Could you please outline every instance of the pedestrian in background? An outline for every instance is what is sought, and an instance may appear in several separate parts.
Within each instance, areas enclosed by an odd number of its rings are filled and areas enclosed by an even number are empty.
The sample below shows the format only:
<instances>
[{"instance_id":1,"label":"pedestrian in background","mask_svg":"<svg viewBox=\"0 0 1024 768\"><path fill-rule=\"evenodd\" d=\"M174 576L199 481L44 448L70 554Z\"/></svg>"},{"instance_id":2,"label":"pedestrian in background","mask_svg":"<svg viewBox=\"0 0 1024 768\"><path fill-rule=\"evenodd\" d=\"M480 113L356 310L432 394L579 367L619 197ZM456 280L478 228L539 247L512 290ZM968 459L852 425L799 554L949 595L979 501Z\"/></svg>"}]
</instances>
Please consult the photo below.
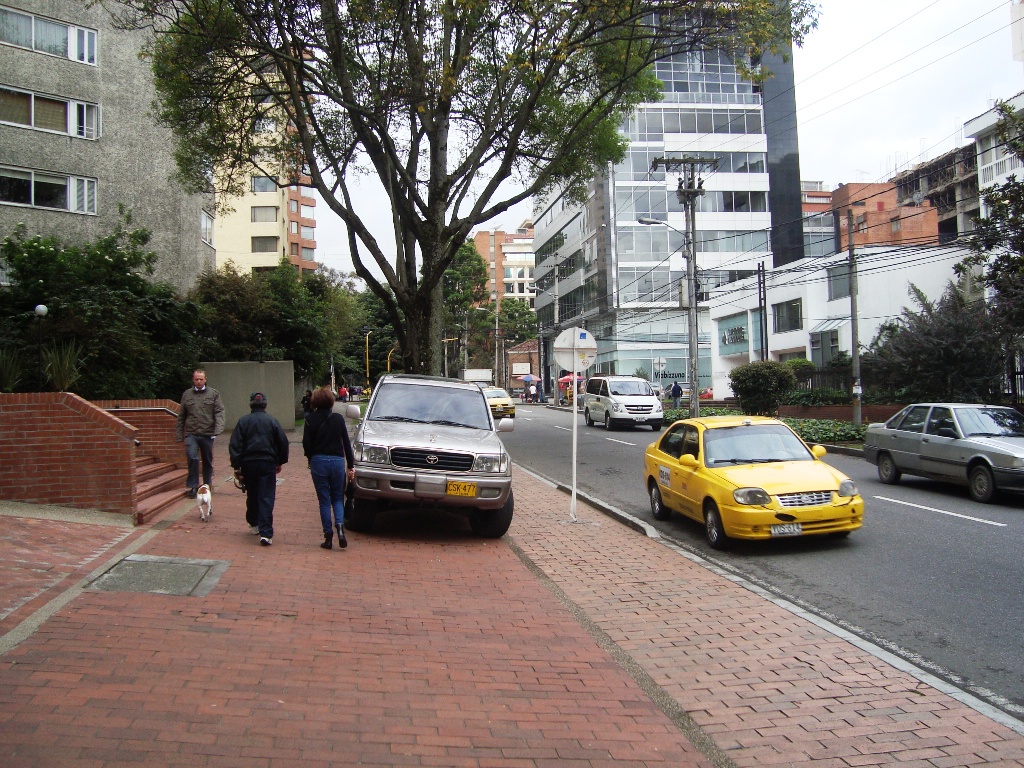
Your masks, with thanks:
<instances>
[{"instance_id":1,"label":"pedestrian in background","mask_svg":"<svg viewBox=\"0 0 1024 768\"><path fill-rule=\"evenodd\" d=\"M194 499L197 495L201 463L203 484L213 487L213 444L215 436L223 431L225 418L223 405L218 391L207 385L206 372L197 368L193 373L193 386L184 392L180 402L176 425L176 441L184 441L187 461L187 477L188 497Z\"/></svg>"},{"instance_id":2,"label":"pedestrian in background","mask_svg":"<svg viewBox=\"0 0 1024 768\"><path fill-rule=\"evenodd\" d=\"M304 418L308 418L312 412L311 400L312 394L312 390L307 389L301 401L302 410L304 414Z\"/></svg>"},{"instance_id":3,"label":"pedestrian in background","mask_svg":"<svg viewBox=\"0 0 1024 768\"><path fill-rule=\"evenodd\" d=\"M312 399L314 413L305 420L303 439L303 451L308 460L312 480L317 497L324 536L321 548L331 550L335 529L337 533L339 549L347 548L347 540L344 533L345 491L347 482L354 482L355 475L353 450L346 422L342 414L333 412L335 400L329 388L325 387L314 392Z\"/></svg>"},{"instance_id":4,"label":"pedestrian in background","mask_svg":"<svg viewBox=\"0 0 1024 768\"><path fill-rule=\"evenodd\" d=\"M673 399L673 408L677 410L680 408L681 400L683 391L677 380L673 384L671 388L670 393Z\"/></svg>"},{"instance_id":5,"label":"pedestrian in background","mask_svg":"<svg viewBox=\"0 0 1024 768\"><path fill-rule=\"evenodd\" d=\"M266 411L267 399L263 393L255 392L250 396L250 414L242 416L237 423L229 441L229 453L231 465L241 475L246 487L246 519L250 527L250 532L260 535L260 545L271 546L273 537L273 513L276 496L276 476L288 460L289 452L288 439L280 423Z\"/></svg>"}]
</instances>

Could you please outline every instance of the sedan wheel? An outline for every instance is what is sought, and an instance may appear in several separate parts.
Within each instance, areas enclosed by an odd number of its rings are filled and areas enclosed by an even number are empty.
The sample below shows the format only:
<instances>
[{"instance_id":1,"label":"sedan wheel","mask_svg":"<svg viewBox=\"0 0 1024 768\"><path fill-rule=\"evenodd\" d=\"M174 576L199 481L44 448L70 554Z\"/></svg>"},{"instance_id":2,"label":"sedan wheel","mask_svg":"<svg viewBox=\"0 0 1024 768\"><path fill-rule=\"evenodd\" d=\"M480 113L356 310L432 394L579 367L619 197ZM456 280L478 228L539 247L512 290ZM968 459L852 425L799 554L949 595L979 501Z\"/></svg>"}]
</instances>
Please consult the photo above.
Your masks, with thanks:
<instances>
[{"instance_id":1,"label":"sedan wheel","mask_svg":"<svg viewBox=\"0 0 1024 768\"><path fill-rule=\"evenodd\" d=\"M878 476L881 482L887 484L894 484L898 483L901 477L901 472L896 466L891 456L887 453L881 453L878 458L878 464L877 468Z\"/></svg>"},{"instance_id":2,"label":"sedan wheel","mask_svg":"<svg viewBox=\"0 0 1024 768\"><path fill-rule=\"evenodd\" d=\"M705 520L706 537L709 545L716 550L725 550L728 546L728 538L725 533L718 509L713 502L709 502L706 506L704 514Z\"/></svg>"},{"instance_id":3,"label":"sedan wheel","mask_svg":"<svg viewBox=\"0 0 1024 768\"><path fill-rule=\"evenodd\" d=\"M649 484L649 496L652 515L655 520L663 521L669 519L671 515L671 511L664 505L660 490L656 482L652 479Z\"/></svg>"},{"instance_id":4,"label":"sedan wheel","mask_svg":"<svg viewBox=\"0 0 1024 768\"><path fill-rule=\"evenodd\" d=\"M990 469L985 464L978 464L969 471L969 491L972 498L976 501L982 503L988 503L992 501L995 495L996 489L993 476Z\"/></svg>"}]
</instances>

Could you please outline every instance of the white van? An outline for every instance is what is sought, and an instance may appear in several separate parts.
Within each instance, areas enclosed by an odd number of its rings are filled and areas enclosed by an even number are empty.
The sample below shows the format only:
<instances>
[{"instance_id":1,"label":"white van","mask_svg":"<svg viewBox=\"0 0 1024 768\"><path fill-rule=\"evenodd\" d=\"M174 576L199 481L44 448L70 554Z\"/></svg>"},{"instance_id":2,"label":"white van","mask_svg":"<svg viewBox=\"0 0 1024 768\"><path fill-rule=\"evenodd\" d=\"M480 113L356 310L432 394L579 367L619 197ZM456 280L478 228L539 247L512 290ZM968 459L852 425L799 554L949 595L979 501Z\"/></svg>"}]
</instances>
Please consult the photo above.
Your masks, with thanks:
<instances>
[{"instance_id":1,"label":"white van","mask_svg":"<svg viewBox=\"0 0 1024 768\"><path fill-rule=\"evenodd\" d=\"M583 397L584 416L587 426L593 426L595 422L603 422L606 428L629 425L648 425L655 431L661 431L664 416L661 402L646 379L634 376L609 374L595 376L589 379Z\"/></svg>"}]
</instances>

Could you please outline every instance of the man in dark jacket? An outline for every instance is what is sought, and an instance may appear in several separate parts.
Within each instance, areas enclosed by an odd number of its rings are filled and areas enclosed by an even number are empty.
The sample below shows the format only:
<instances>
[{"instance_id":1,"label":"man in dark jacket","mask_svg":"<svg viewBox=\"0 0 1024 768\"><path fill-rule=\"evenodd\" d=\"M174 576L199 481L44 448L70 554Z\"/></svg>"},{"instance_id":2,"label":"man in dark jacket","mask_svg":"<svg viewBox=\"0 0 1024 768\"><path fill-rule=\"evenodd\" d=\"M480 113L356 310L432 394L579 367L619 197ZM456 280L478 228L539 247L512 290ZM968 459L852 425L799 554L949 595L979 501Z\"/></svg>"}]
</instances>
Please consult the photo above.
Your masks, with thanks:
<instances>
[{"instance_id":1,"label":"man in dark jacket","mask_svg":"<svg viewBox=\"0 0 1024 768\"><path fill-rule=\"evenodd\" d=\"M289 446L286 434L278 421L266 412L267 398L263 393L255 392L250 397L251 413L240 418L236 425L229 442L230 465L241 474L246 490L246 519L250 527L250 532L259 535L261 545L268 546L272 544L273 532L273 511L276 495L276 474L280 473L282 465L288 461Z\"/></svg>"}]
</instances>

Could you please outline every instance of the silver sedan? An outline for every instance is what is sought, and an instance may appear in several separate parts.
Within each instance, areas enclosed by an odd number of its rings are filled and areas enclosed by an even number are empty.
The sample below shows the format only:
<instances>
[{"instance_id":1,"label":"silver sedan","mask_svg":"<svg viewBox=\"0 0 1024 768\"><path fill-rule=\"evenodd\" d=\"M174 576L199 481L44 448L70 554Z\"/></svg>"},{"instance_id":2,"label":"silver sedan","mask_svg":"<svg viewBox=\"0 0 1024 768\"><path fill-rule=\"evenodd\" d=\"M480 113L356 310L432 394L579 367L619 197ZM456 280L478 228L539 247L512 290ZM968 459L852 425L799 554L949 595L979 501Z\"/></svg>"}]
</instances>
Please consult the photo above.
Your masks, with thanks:
<instances>
[{"instance_id":1,"label":"silver sedan","mask_svg":"<svg viewBox=\"0 0 1024 768\"><path fill-rule=\"evenodd\" d=\"M877 466L879 479L886 484L896 484L904 473L967 486L973 499L984 503L991 502L998 490L1024 490L1024 417L1013 408L978 404L922 403L908 406L884 423L870 424L866 431L864 449L866 459Z\"/></svg>"}]
</instances>

